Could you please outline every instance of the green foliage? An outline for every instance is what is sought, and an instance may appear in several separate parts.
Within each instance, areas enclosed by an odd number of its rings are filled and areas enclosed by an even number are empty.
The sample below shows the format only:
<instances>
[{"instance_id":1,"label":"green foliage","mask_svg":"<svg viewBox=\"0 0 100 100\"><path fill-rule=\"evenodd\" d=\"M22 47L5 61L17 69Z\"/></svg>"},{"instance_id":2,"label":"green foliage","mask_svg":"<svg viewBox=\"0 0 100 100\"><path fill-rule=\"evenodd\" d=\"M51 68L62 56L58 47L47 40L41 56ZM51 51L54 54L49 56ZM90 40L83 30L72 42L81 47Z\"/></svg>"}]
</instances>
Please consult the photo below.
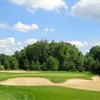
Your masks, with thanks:
<instances>
[{"instance_id":1,"label":"green foliage","mask_svg":"<svg viewBox=\"0 0 100 100\"><path fill-rule=\"evenodd\" d=\"M26 69L26 64L27 66L30 70L35 70L39 69L44 70L67 70L63 65L64 65L64 61L69 62L67 63L71 63L70 64L66 66L70 68L67 69L71 71L81 70L84 71L82 70L83 66L83 56L76 47L71 45L70 43L60 42L58 43L53 41L50 43L46 40L42 40L37 42L32 45L27 46L27 47L20 52L16 52L15 55L18 59L20 66L19 68L24 69ZM40 67L36 69L32 67L37 64L33 64L38 61L39 62L41 67ZM48 61L48 60L50 56L53 57L50 61ZM29 63L26 63L26 59L27 61ZM51 64L50 66L50 62L52 62ZM54 58L56 59L53 59ZM59 66L56 66L57 65Z\"/></svg>"},{"instance_id":2,"label":"green foliage","mask_svg":"<svg viewBox=\"0 0 100 100\"><path fill-rule=\"evenodd\" d=\"M76 71L75 63L71 61L67 60L65 61L64 61L62 66L63 70L68 71Z\"/></svg>"},{"instance_id":3,"label":"green foliage","mask_svg":"<svg viewBox=\"0 0 100 100\"><path fill-rule=\"evenodd\" d=\"M5 70L3 65L2 65L0 61L0 70Z\"/></svg>"},{"instance_id":4,"label":"green foliage","mask_svg":"<svg viewBox=\"0 0 100 100\"><path fill-rule=\"evenodd\" d=\"M100 46L96 46L91 48L89 53L88 53L84 56L76 47L76 46L69 44L71 43L63 42L64 41L59 42L51 41L49 44L49 41L45 40L40 40L42 41L37 41L37 42L31 45L29 45L19 52L17 50L13 56L9 56L2 54L0 55L0 59L1 65L3 65L5 70L6 68L7 70L12 69L16 69L33 70L41 70L45 71L49 70L56 71L80 71L80 72L84 71L88 71L93 73L100 74Z\"/></svg>"},{"instance_id":5,"label":"green foliage","mask_svg":"<svg viewBox=\"0 0 100 100\"><path fill-rule=\"evenodd\" d=\"M0 61L4 68L9 70L10 69L16 69L33 70L41 70L45 71L49 70L70 71L79 71L81 72L87 70L85 71L89 71L93 73L100 74L100 46L96 46L91 48L89 53L88 53L84 56L76 47L76 46L69 44L71 43L63 42L64 41L58 42L52 41L50 42L46 40L40 40L42 41L37 41L37 42L31 45L29 45L20 51L19 53L17 50L13 56L9 56L2 54L0 56Z\"/></svg>"},{"instance_id":6,"label":"green foliage","mask_svg":"<svg viewBox=\"0 0 100 100\"><path fill-rule=\"evenodd\" d=\"M18 64L18 60L14 57L9 57L10 67L12 70L17 70L19 65Z\"/></svg>"},{"instance_id":7,"label":"green foliage","mask_svg":"<svg viewBox=\"0 0 100 100\"><path fill-rule=\"evenodd\" d=\"M90 50L89 55L91 55L94 59L94 60L98 59L100 62L100 46L94 46L96 47L92 47Z\"/></svg>"},{"instance_id":8,"label":"green foliage","mask_svg":"<svg viewBox=\"0 0 100 100\"><path fill-rule=\"evenodd\" d=\"M77 71L81 70L82 67L83 69L83 56L76 47L72 45L69 43L63 42L63 41L58 43L54 41L53 40L50 44L49 41L45 40L40 40L42 41L39 41L31 45L29 45L19 52L17 50L13 56L0 55L0 60L2 64L3 66L4 64L5 69L16 69L33 70L45 70L43 71L52 70L58 70L62 71L63 70L74 71L79 70Z\"/></svg>"},{"instance_id":9,"label":"green foliage","mask_svg":"<svg viewBox=\"0 0 100 100\"><path fill-rule=\"evenodd\" d=\"M43 71L47 71L48 69L47 65L45 64L47 63L43 63L41 66L41 70Z\"/></svg>"},{"instance_id":10,"label":"green foliage","mask_svg":"<svg viewBox=\"0 0 100 100\"><path fill-rule=\"evenodd\" d=\"M14 56L16 57L19 63L19 67L20 69L31 70L46 70L44 71L49 70L67 70L74 71L78 70L79 71L83 71L84 67L83 69L83 61L84 61L83 59L84 57L80 51L79 53L79 50L74 46L69 43L64 42L60 42L58 43L54 41L53 40L50 44L47 40L41 40L43 41L39 41L33 44L28 46L24 49L19 52L15 52ZM37 60L39 63L39 64L36 64ZM37 65L38 65L40 66L38 67ZM67 64L64 63L66 62ZM53 58L50 58L51 57ZM50 63L51 62L53 63Z\"/></svg>"},{"instance_id":11,"label":"green foliage","mask_svg":"<svg viewBox=\"0 0 100 100\"><path fill-rule=\"evenodd\" d=\"M38 71L41 70L41 66L39 62L40 61L33 62L35 61L33 61L30 67L31 71L32 70Z\"/></svg>"},{"instance_id":12,"label":"green foliage","mask_svg":"<svg viewBox=\"0 0 100 100\"><path fill-rule=\"evenodd\" d=\"M9 60L5 58L4 61L3 65L4 65L5 70L10 70L11 68L10 69L10 64Z\"/></svg>"},{"instance_id":13,"label":"green foliage","mask_svg":"<svg viewBox=\"0 0 100 100\"><path fill-rule=\"evenodd\" d=\"M47 59L46 65L48 66L48 70L55 71L57 71L59 68L59 61L55 58L51 56Z\"/></svg>"},{"instance_id":14,"label":"green foliage","mask_svg":"<svg viewBox=\"0 0 100 100\"><path fill-rule=\"evenodd\" d=\"M84 62L84 66L86 69L86 70L96 74L100 74L100 46L95 46L94 48L93 46L88 54L86 54Z\"/></svg>"},{"instance_id":15,"label":"green foliage","mask_svg":"<svg viewBox=\"0 0 100 100\"><path fill-rule=\"evenodd\" d=\"M76 61L75 59L76 69L79 69L77 70L81 72L85 70L84 65L84 57L82 53L80 52L79 51Z\"/></svg>"}]
</instances>

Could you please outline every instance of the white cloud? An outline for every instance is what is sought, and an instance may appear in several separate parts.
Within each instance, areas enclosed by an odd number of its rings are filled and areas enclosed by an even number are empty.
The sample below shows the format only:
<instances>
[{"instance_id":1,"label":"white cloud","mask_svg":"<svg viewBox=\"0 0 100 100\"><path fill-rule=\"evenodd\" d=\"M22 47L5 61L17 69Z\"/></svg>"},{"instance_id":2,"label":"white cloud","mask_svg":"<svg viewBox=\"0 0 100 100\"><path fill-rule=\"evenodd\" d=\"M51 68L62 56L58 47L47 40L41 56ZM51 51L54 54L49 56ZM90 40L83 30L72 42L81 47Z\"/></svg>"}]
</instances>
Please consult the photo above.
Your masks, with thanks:
<instances>
[{"instance_id":1,"label":"white cloud","mask_svg":"<svg viewBox=\"0 0 100 100\"><path fill-rule=\"evenodd\" d=\"M51 33L55 31L55 29L53 28L46 27L41 34L44 35L48 33Z\"/></svg>"},{"instance_id":2,"label":"white cloud","mask_svg":"<svg viewBox=\"0 0 100 100\"><path fill-rule=\"evenodd\" d=\"M22 45L22 43L21 42L17 42L17 45Z\"/></svg>"},{"instance_id":3,"label":"white cloud","mask_svg":"<svg viewBox=\"0 0 100 100\"><path fill-rule=\"evenodd\" d=\"M16 42L15 38L11 37L4 39L0 39L0 55L1 53L8 54L13 54L14 50L15 45L16 47Z\"/></svg>"},{"instance_id":4,"label":"white cloud","mask_svg":"<svg viewBox=\"0 0 100 100\"><path fill-rule=\"evenodd\" d=\"M91 18L100 19L100 0L80 0L80 1L76 3L76 4L71 7L71 14L77 16L83 17L84 19L84 17L87 18Z\"/></svg>"},{"instance_id":5,"label":"white cloud","mask_svg":"<svg viewBox=\"0 0 100 100\"><path fill-rule=\"evenodd\" d=\"M0 29L6 29L13 30L21 32L25 32L34 31L39 29L39 26L36 24L30 24L32 25L23 24L22 22L19 22L15 23L15 24L11 26L5 23L0 23Z\"/></svg>"},{"instance_id":6,"label":"white cloud","mask_svg":"<svg viewBox=\"0 0 100 100\"><path fill-rule=\"evenodd\" d=\"M35 39L27 39L25 42L26 45L32 44L37 42L39 40Z\"/></svg>"},{"instance_id":7,"label":"white cloud","mask_svg":"<svg viewBox=\"0 0 100 100\"><path fill-rule=\"evenodd\" d=\"M39 26L37 24L27 25L20 22L17 22L13 27L13 29L21 32L28 32L32 30L34 31L35 30L39 29Z\"/></svg>"},{"instance_id":8,"label":"white cloud","mask_svg":"<svg viewBox=\"0 0 100 100\"><path fill-rule=\"evenodd\" d=\"M9 26L5 23L0 23L0 29L7 29Z\"/></svg>"},{"instance_id":9,"label":"white cloud","mask_svg":"<svg viewBox=\"0 0 100 100\"><path fill-rule=\"evenodd\" d=\"M9 38L1 39L0 40L0 54L3 54L1 53L5 54L10 55L14 54L15 51L19 51L23 49L25 46L33 44L37 42L39 40L34 38L28 39L26 40L21 42L17 41L14 37L7 37ZM83 52L84 54L90 50L90 48L96 45L99 45L100 47L100 41L96 41L95 40L88 42L74 41L65 41L67 42L73 44L71 45L76 45L79 49L79 50ZM51 42L50 40L49 43Z\"/></svg>"},{"instance_id":10,"label":"white cloud","mask_svg":"<svg viewBox=\"0 0 100 100\"><path fill-rule=\"evenodd\" d=\"M58 10L62 8L67 9L68 7L65 1L63 0L8 0L15 4L26 7L26 10L27 8L29 12L30 11L34 10L32 11L39 9L48 10L46 11L51 11L55 10L56 11L60 11ZM29 9L30 9L31 10L29 10Z\"/></svg>"},{"instance_id":11,"label":"white cloud","mask_svg":"<svg viewBox=\"0 0 100 100\"><path fill-rule=\"evenodd\" d=\"M2 51L1 49L2 54L3 53L7 54L8 55L12 53L12 52L11 48L5 48L3 52Z\"/></svg>"},{"instance_id":12,"label":"white cloud","mask_svg":"<svg viewBox=\"0 0 100 100\"><path fill-rule=\"evenodd\" d=\"M3 47L15 45L15 38L11 37L10 37L6 39L0 39L0 47Z\"/></svg>"},{"instance_id":13,"label":"white cloud","mask_svg":"<svg viewBox=\"0 0 100 100\"><path fill-rule=\"evenodd\" d=\"M54 28L52 28L46 27L44 30L44 32L54 32Z\"/></svg>"},{"instance_id":14,"label":"white cloud","mask_svg":"<svg viewBox=\"0 0 100 100\"><path fill-rule=\"evenodd\" d=\"M70 44L71 42L71 44L76 46L79 47L83 47L87 45L88 43L87 42L75 41L69 41Z\"/></svg>"},{"instance_id":15,"label":"white cloud","mask_svg":"<svg viewBox=\"0 0 100 100\"><path fill-rule=\"evenodd\" d=\"M95 45L99 45L100 47L100 41L99 41L95 43Z\"/></svg>"},{"instance_id":16,"label":"white cloud","mask_svg":"<svg viewBox=\"0 0 100 100\"><path fill-rule=\"evenodd\" d=\"M100 41L93 40L91 43L91 45L96 46L94 45L99 45L100 47Z\"/></svg>"}]
</instances>

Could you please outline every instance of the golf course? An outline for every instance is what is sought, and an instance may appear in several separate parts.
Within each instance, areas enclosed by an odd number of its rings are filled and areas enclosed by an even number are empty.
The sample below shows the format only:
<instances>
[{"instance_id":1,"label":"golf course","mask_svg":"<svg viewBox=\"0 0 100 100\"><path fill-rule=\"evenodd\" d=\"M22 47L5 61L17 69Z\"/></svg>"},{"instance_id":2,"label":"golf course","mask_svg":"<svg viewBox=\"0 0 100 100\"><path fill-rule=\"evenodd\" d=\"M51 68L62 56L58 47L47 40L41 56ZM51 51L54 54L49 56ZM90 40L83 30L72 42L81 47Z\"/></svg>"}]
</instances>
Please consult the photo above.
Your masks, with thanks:
<instances>
[{"instance_id":1,"label":"golf course","mask_svg":"<svg viewBox=\"0 0 100 100\"><path fill-rule=\"evenodd\" d=\"M0 0L0 100L100 100L100 0Z\"/></svg>"},{"instance_id":2,"label":"golf course","mask_svg":"<svg viewBox=\"0 0 100 100\"><path fill-rule=\"evenodd\" d=\"M69 72L63 71L65 72L53 71L32 71L0 71L0 99L3 100L63 100L99 100L100 98L100 83L99 76L95 76L87 72ZM97 84L96 87L93 85ZM84 85L85 84L87 85ZM78 86L79 85L81 86ZM87 86L89 87L86 87Z\"/></svg>"}]
</instances>

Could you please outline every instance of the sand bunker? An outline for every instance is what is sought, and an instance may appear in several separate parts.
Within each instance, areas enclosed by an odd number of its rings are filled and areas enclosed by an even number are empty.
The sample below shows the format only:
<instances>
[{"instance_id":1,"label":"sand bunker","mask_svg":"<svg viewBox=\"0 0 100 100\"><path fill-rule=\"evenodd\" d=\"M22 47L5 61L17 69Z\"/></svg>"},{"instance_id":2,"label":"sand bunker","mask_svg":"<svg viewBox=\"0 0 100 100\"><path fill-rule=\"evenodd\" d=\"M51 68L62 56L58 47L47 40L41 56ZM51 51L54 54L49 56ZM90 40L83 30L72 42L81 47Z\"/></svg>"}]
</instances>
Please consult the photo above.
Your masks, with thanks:
<instances>
[{"instance_id":1,"label":"sand bunker","mask_svg":"<svg viewBox=\"0 0 100 100\"><path fill-rule=\"evenodd\" d=\"M37 77L38 78L34 77L35 78L29 77L20 77L16 78L12 78L5 81L0 82L0 84L5 85L10 85L23 86L30 86L43 85L53 85L53 84L50 80L45 78L41 78Z\"/></svg>"},{"instance_id":2,"label":"sand bunker","mask_svg":"<svg viewBox=\"0 0 100 100\"><path fill-rule=\"evenodd\" d=\"M68 80L63 83L62 82L62 86L74 88L82 89L91 90L100 91L100 77L96 76L97 77L92 77L92 80L78 79L72 79Z\"/></svg>"},{"instance_id":3,"label":"sand bunker","mask_svg":"<svg viewBox=\"0 0 100 100\"><path fill-rule=\"evenodd\" d=\"M93 80L78 79L71 79L64 81L66 82L60 83L54 83L50 81L50 80L46 78L32 77L23 77L13 78L0 82L1 85L8 85L23 86L59 86L68 87L82 89L91 90L100 91L100 77L97 76L92 78Z\"/></svg>"},{"instance_id":4,"label":"sand bunker","mask_svg":"<svg viewBox=\"0 0 100 100\"><path fill-rule=\"evenodd\" d=\"M18 70L0 70L0 72L4 72L7 73L5 72L10 73L29 73L27 72L32 73L37 73L39 71L30 71Z\"/></svg>"}]
</instances>

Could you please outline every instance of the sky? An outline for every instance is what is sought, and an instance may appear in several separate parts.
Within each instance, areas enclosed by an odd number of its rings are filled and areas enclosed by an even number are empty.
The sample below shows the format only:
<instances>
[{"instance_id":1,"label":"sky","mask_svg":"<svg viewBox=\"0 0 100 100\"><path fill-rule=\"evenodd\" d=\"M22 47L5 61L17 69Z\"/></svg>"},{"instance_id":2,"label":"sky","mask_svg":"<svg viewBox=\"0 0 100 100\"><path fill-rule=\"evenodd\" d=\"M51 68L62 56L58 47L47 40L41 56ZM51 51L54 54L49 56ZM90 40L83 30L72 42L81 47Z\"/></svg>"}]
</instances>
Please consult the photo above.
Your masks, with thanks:
<instances>
[{"instance_id":1,"label":"sky","mask_svg":"<svg viewBox=\"0 0 100 100\"><path fill-rule=\"evenodd\" d=\"M0 0L0 54L4 53L10 55L14 54L14 52L18 50L19 51L25 47L30 44L32 44L39 40L44 39L46 39L50 41L54 40L58 42L63 41L71 43L72 45L76 45L84 54L89 51L91 47L96 45L100 45L100 0Z\"/></svg>"}]
</instances>

